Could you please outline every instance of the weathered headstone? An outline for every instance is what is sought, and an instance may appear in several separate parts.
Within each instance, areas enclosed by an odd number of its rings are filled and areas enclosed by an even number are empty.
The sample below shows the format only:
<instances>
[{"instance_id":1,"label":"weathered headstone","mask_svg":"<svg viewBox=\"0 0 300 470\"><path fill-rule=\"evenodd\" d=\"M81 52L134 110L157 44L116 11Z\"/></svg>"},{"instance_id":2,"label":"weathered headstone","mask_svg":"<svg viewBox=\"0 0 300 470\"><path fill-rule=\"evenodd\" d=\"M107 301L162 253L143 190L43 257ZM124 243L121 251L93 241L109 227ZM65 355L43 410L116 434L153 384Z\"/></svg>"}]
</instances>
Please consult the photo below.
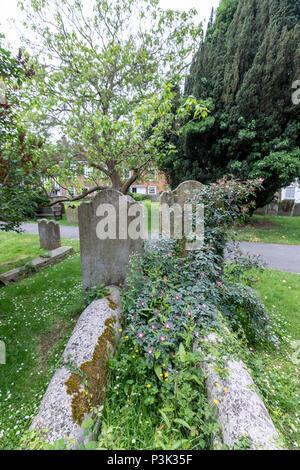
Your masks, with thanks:
<instances>
[{"instance_id":1,"label":"weathered headstone","mask_svg":"<svg viewBox=\"0 0 300 470\"><path fill-rule=\"evenodd\" d=\"M294 201L292 200L283 200L279 202L278 215L279 216L284 216L288 217L291 216L294 206Z\"/></svg>"},{"instance_id":2,"label":"weathered headstone","mask_svg":"<svg viewBox=\"0 0 300 470\"><path fill-rule=\"evenodd\" d=\"M129 258L134 253L142 253L144 244L144 228L143 205L135 202L132 198L112 189L108 189L99 192L91 202L85 202L80 205L78 210L80 245L83 286L83 290L102 284L120 285L124 283L128 270Z\"/></svg>"},{"instance_id":3,"label":"weathered headstone","mask_svg":"<svg viewBox=\"0 0 300 470\"><path fill-rule=\"evenodd\" d=\"M294 207L293 216L296 217L300 217L300 203L296 203Z\"/></svg>"},{"instance_id":4,"label":"weathered headstone","mask_svg":"<svg viewBox=\"0 0 300 470\"><path fill-rule=\"evenodd\" d=\"M185 211L186 204L190 204L189 200L195 195L199 193L203 186L199 181L185 181L178 186L174 191L164 192L160 195L160 233L163 239L164 238L184 239L186 234L187 217L192 215L191 213L187 214ZM191 244L186 244L186 249L194 249ZM191 225L191 220L189 222Z\"/></svg>"},{"instance_id":5,"label":"weathered headstone","mask_svg":"<svg viewBox=\"0 0 300 470\"><path fill-rule=\"evenodd\" d=\"M68 206L66 209L66 217L68 222L73 223L78 223L78 207L74 206Z\"/></svg>"},{"instance_id":6,"label":"weathered headstone","mask_svg":"<svg viewBox=\"0 0 300 470\"><path fill-rule=\"evenodd\" d=\"M61 245L60 231L60 227L58 223L54 221L50 220L43 219L38 221L38 227L40 242L40 247L46 250L53 250L60 247Z\"/></svg>"}]
</instances>

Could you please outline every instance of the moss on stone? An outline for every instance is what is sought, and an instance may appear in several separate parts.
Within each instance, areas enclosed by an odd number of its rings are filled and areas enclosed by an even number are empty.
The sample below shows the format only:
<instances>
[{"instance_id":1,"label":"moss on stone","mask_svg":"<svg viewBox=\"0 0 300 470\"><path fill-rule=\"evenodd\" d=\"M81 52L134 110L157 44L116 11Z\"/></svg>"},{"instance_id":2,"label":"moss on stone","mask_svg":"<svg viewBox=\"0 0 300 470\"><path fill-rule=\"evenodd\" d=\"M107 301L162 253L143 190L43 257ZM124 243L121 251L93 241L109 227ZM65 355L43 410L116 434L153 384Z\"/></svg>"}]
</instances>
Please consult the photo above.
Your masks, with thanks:
<instances>
[{"instance_id":1,"label":"moss on stone","mask_svg":"<svg viewBox=\"0 0 300 470\"><path fill-rule=\"evenodd\" d=\"M85 414L90 413L95 406L102 402L104 395L108 372L107 367L107 362L111 351L114 346L114 330L113 326L116 322L115 316L105 321L105 330L99 338L96 346L94 350L92 360L81 364L78 373L73 373L65 383L68 395L73 395L72 402L72 414L74 422L81 425L84 419Z\"/></svg>"}]
</instances>

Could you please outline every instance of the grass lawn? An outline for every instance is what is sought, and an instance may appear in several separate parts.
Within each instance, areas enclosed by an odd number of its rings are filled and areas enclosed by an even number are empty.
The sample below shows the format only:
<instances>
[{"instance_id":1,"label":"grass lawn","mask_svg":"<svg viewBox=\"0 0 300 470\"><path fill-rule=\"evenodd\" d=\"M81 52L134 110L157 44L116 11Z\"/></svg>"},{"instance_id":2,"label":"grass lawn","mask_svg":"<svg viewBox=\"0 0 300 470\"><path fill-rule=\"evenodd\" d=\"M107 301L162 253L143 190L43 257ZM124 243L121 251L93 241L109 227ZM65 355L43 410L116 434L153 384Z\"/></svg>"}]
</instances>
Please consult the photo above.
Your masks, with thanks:
<instances>
[{"instance_id":1,"label":"grass lawn","mask_svg":"<svg viewBox=\"0 0 300 470\"><path fill-rule=\"evenodd\" d=\"M39 256L47 253L47 251L40 248L39 239L38 235L22 234L11 232L0 232L0 273L3 273L17 267L22 266ZM79 251L79 240L62 239L62 245L72 246L75 250Z\"/></svg>"},{"instance_id":2,"label":"grass lawn","mask_svg":"<svg viewBox=\"0 0 300 470\"><path fill-rule=\"evenodd\" d=\"M60 263L47 268L11 286L0 288L0 339L6 343L6 365L0 365L0 449L14 449L18 448L21 435L28 427L32 418L37 412L42 397L52 376L67 341L74 327L77 318L83 309L80 259L78 251L66 260ZM1 259L9 260L11 255L15 261L22 258L21 245L26 255L34 256L39 253L38 235L10 234L10 244L7 238L8 234L0 235ZM66 240L68 244L72 244L76 248L77 241ZM15 250L18 243L19 251ZM5 243L5 253L2 248Z\"/></svg>"},{"instance_id":3,"label":"grass lawn","mask_svg":"<svg viewBox=\"0 0 300 470\"><path fill-rule=\"evenodd\" d=\"M149 200L144 200L143 202L144 206L147 210L147 212L148 218L145 214L145 231L148 233L159 233L159 206L160 206L159 202L152 202Z\"/></svg>"},{"instance_id":4,"label":"grass lawn","mask_svg":"<svg viewBox=\"0 0 300 470\"><path fill-rule=\"evenodd\" d=\"M240 241L256 242L300 245L300 217L275 217L254 215L251 219L249 223L242 227L237 227L237 233L238 231L237 239Z\"/></svg>"},{"instance_id":5,"label":"grass lawn","mask_svg":"<svg viewBox=\"0 0 300 470\"><path fill-rule=\"evenodd\" d=\"M251 366L255 374L254 379L258 385L264 397L264 401L277 428L284 437L286 444L289 448L295 449L300 447L300 411L299 407L300 399L300 365L295 364L293 356L295 349L283 341L278 349L260 350L252 351ZM300 339L300 275L272 270L265 270L257 275L258 282L256 287L264 303L268 308L272 320L279 325L279 329L287 332L286 339L289 343ZM300 347L298 356L300 360ZM284 320L282 324L280 317ZM277 311L280 315L279 319Z\"/></svg>"},{"instance_id":6,"label":"grass lawn","mask_svg":"<svg viewBox=\"0 0 300 470\"><path fill-rule=\"evenodd\" d=\"M69 226L78 226L78 224L73 222L68 222L66 218L66 214L63 214L61 220L56 220L60 225ZM41 216L40 218L28 219L24 220L25 223L38 223L36 222L42 218ZM46 217L47 220L55 220L53 217Z\"/></svg>"}]
</instances>

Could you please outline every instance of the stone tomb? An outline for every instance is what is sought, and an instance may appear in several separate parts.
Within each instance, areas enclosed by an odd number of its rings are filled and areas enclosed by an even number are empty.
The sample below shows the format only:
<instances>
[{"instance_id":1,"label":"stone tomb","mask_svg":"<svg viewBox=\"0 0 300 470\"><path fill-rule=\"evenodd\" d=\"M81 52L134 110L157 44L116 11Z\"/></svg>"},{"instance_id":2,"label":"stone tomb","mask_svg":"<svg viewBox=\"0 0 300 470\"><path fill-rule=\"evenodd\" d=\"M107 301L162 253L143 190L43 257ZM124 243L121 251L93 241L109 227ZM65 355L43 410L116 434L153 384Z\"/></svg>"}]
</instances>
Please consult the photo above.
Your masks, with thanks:
<instances>
[{"instance_id":1,"label":"stone tomb","mask_svg":"<svg viewBox=\"0 0 300 470\"><path fill-rule=\"evenodd\" d=\"M143 205L134 201L131 197L125 196L115 189L107 189L98 193L91 202L85 202L80 205L78 211L81 260L83 285L83 290L100 284L111 285L122 285L126 278L130 256L134 253L142 253L144 244L144 220Z\"/></svg>"}]
</instances>

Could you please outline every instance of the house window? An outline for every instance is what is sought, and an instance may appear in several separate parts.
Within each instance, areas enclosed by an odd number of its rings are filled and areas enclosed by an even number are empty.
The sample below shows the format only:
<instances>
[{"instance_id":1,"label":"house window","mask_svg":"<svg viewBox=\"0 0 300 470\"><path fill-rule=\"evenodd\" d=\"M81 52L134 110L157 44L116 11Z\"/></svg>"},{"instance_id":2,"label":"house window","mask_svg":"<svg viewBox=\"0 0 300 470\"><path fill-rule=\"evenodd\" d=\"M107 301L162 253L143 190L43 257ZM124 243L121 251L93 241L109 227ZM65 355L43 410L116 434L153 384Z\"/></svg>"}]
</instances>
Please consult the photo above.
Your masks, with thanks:
<instances>
[{"instance_id":1,"label":"house window","mask_svg":"<svg viewBox=\"0 0 300 470\"><path fill-rule=\"evenodd\" d=\"M148 194L151 195L156 195L156 186L149 186L148 189Z\"/></svg>"},{"instance_id":2,"label":"house window","mask_svg":"<svg viewBox=\"0 0 300 470\"><path fill-rule=\"evenodd\" d=\"M137 193L137 188L136 187L132 187L131 190L132 193Z\"/></svg>"},{"instance_id":3,"label":"house window","mask_svg":"<svg viewBox=\"0 0 300 470\"><path fill-rule=\"evenodd\" d=\"M73 198L76 194L76 191L74 187L70 188L69 189L69 193Z\"/></svg>"},{"instance_id":4,"label":"house window","mask_svg":"<svg viewBox=\"0 0 300 470\"><path fill-rule=\"evenodd\" d=\"M295 185L290 185L289 187L285 188L285 199L287 199L294 200L295 198Z\"/></svg>"},{"instance_id":5,"label":"house window","mask_svg":"<svg viewBox=\"0 0 300 470\"><path fill-rule=\"evenodd\" d=\"M92 173L93 169L87 166L84 166L84 175L85 177L89 177Z\"/></svg>"},{"instance_id":6,"label":"house window","mask_svg":"<svg viewBox=\"0 0 300 470\"><path fill-rule=\"evenodd\" d=\"M50 196L60 196L61 194L61 193L60 189L59 189L55 188L57 189L52 189L51 194L50 192Z\"/></svg>"}]
</instances>

